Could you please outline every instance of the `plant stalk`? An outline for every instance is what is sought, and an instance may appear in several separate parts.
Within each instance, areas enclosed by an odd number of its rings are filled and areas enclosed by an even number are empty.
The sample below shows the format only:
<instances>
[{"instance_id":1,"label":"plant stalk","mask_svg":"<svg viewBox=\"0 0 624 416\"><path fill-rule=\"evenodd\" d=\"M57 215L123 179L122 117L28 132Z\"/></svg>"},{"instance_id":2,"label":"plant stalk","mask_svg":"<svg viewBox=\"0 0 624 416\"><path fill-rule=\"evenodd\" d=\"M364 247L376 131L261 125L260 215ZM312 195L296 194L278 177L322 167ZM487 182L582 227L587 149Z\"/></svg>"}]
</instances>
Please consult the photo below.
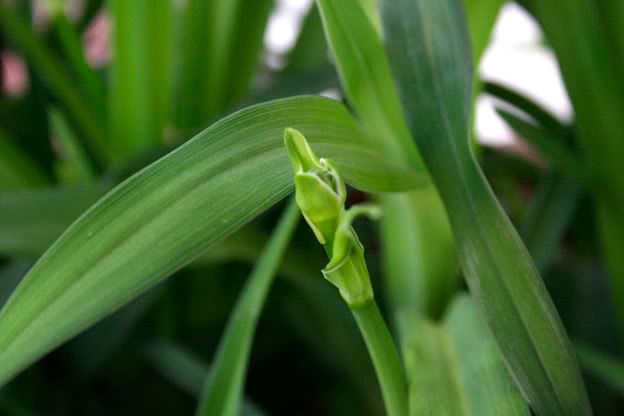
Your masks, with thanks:
<instances>
[{"instance_id":1,"label":"plant stalk","mask_svg":"<svg viewBox=\"0 0 624 416\"><path fill-rule=\"evenodd\" d=\"M371 300L363 306L351 308L351 310L366 344L378 378L387 414L391 416L407 416L407 384L404 371L398 352L388 328L375 301Z\"/></svg>"}]
</instances>

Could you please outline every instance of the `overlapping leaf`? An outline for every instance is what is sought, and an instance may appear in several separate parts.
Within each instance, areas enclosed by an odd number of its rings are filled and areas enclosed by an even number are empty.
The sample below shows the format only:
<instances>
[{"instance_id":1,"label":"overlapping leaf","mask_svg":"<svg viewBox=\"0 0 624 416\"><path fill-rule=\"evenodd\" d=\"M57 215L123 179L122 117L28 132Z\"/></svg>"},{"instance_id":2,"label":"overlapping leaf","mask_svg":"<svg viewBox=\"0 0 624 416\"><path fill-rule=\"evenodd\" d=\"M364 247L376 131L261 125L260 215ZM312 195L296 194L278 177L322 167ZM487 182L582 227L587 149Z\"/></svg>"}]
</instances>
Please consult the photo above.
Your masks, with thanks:
<instances>
[{"instance_id":1,"label":"overlapping leaf","mask_svg":"<svg viewBox=\"0 0 624 416\"><path fill-rule=\"evenodd\" d=\"M459 0L399 0L383 2L382 18L389 56L412 134L440 192L457 242L461 265L471 291L477 300L516 382L537 414L587 415L591 413L585 389L570 345L557 313L531 258L496 199L475 160L468 143L471 98L472 68L463 11Z\"/></svg>"}]
</instances>

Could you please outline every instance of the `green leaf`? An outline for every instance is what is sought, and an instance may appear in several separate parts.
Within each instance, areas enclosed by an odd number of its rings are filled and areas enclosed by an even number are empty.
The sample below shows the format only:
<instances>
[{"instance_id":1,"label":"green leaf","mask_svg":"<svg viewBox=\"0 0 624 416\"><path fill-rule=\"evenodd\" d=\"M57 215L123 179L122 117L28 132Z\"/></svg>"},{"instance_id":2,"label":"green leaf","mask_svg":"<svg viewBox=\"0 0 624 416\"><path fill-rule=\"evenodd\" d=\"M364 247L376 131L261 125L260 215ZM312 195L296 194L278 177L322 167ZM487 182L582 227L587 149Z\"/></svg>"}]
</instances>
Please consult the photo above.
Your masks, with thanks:
<instances>
[{"instance_id":1,"label":"green leaf","mask_svg":"<svg viewBox=\"0 0 624 416\"><path fill-rule=\"evenodd\" d=\"M580 185L575 181L556 172L548 171L543 176L536 191L528 210L521 229L521 235L539 270L543 270L548 263L557 248L562 235L571 218L581 193Z\"/></svg>"},{"instance_id":2,"label":"green leaf","mask_svg":"<svg viewBox=\"0 0 624 416\"><path fill-rule=\"evenodd\" d=\"M258 66L259 56L263 43L263 34L273 0L258 0L251 2L236 0L223 1L217 0L189 0L181 11L180 27L181 31L179 66L176 70L177 80L174 113L176 127L186 130L198 129L218 116L248 89Z\"/></svg>"},{"instance_id":3,"label":"green leaf","mask_svg":"<svg viewBox=\"0 0 624 416\"><path fill-rule=\"evenodd\" d=\"M198 415L232 416L236 415L243 395L245 376L255 332L260 315L270 288L294 231L300 219L300 211L294 199L291 199L282 216L239 297L220 342L213 363L213 368L209 377L205 380L202 394L196 413Z\"/></svg>"},{"instance_id":4,"label":"green leaf","mask_svg":"<svg viewBox=\"0 0 624 416\"><path fill-rule=\"evenodd\" d=\"M580 182L585 182L586 173L581 162L574 153L569 150L561 136L562 131L552 133L547 130L509 112L502 109L496 109L497 113L501 116L518 135L536 148L549 162L566 175L575 178Z\"/></svg>"},{"instance_id":5,"label":"green leaf","mask_svg":"<svg viewBox=\"0 0 624 416\"><path fill-rule=\"evenodd\" d=\"M506 103L515 107L528 115L539 125L554 133L560 133L565 130L565 127L559 119L529 98L520 93L500 84L489 82L483 82L483 92L500 99Z\"/></svg>"},{"instance_id":6,"label":"green leaf","mask_svg":"<svg viewBox=\"0 0 624 416\"><path fill-rule=\"evenodd\" d=\"M552 302L530 256L498 202L474 158L469 145L469 135L472 71L467 33L460 0L398 0L384 3L382 18L389 56L412 134L417 143L445 205L457 243L461 266L471 291L481 308L504 358L521 390L536 413L544 415L558 414L583 415L591 413L585 389L567 336Z\"/></svg>"},{"instance_id":7,"label":"green leaf","mask_svg":"<svg viewBox=\"0 0 624 416\"><path fill-rule=\"evenodd\" d=\"M166 341L152 341L145 346L145 357L155 368L161 374L182 390L195 398L199 398L203 384L209 374L209 366L203 362L201 358L173 343Z\"/></svg>"},{"instance_id":8,"label":"green leaf","mask_svg":"<svg viewBox=\"0 0 624 416\"><path fill-rule=\"evenodd\" d=\"M95 169L92 165L88 156L61 112L55 109L49 111L51 130L57 143L62 161L58 165L61 177L67 182L78 182L87 183L95 180Z\"/></svg>"},{"instance_id":9,"label":"green leaf","mask_svg":"<svg viewBox=\"0 0 624 416\"><path fill-rule=\"evenodd\" d=\"M77 27L71 23L64 13L63 7L59 7L58 10L53 11L51 30L60 47L62 54L67 60L79 87L81 92L93 106L99 123L103 124L105 111L104 92L103 84L96 70L90 66L86 60L83 42Z\"/></svg>"},{"instance_id":10,"label":"green leaf","mask_svg":"<svg viewBox=\"0 0 624 416\"><path fill-rule=\"evenodd\" d=\"M419 317L417 314L403 314L400 319L403 342L402 346L409 383L410 395L410 415L417 415L490 416L507 415L530 415L529 409L510 377L490 332L481 319L475 306L467 296L461 295L452 302L443 323L437 324Z\"/></svg>"},{"instance_id":11,"label":"green leaf","mask_svg":"<svg viewBox=\"0 0 624 416\"><path fill-rule=\"evenodd\" d=\"M169 115L170 105L170 87L172 74L173 48L173 2L169 0L109 0L109 5L112 21L112 47L111 74L109 92L109 141L113 158L120 159L135 155L139 152L163 142L165 126Z\"/></svg>"},{"instance_id":12,"label":"green leaf","mask_svg":"<svg viewBox=\"0 0 624 416\"><path fill-rule=\"evenodd\" d=\"M624 81L621 76L624 69L624 39L621 28L624 23L624 7L617 1L570 0L560 4L546 0L527 0L527 4L541 23L548 41L555 51L567 90L574 108L575 122L581 148L593 181L592 189L598 205L597 213L603 248L610 277L615 309L618 316L620 334L624 334L624 262L620 253L624 252L624 221L621 214L624 210L624 186L621 178L622 142L624 127L621 110L624 106Z\"/></svg>"},{"instance_id":13,"label":"green leaf","mask_svg":"<svg viewBox=\"0 0 624 416\"><path fill-rule=\"evenodd\" d=\"M4 383L19 371L45 353L124 304L192 260L213 243L226 237L292 191L292 174L282 142L283 129L292 126L303 132L318 152L332 158L350 184L365 190L394 191L417 186L422 175L383 157L384 153L355 123L344 107L335 101L318 97L299 97L266 103L244 109L216 123L185 144L116 187L74 223L34 266L0 314L0 383Z\"/></svg>"}]
</instances>

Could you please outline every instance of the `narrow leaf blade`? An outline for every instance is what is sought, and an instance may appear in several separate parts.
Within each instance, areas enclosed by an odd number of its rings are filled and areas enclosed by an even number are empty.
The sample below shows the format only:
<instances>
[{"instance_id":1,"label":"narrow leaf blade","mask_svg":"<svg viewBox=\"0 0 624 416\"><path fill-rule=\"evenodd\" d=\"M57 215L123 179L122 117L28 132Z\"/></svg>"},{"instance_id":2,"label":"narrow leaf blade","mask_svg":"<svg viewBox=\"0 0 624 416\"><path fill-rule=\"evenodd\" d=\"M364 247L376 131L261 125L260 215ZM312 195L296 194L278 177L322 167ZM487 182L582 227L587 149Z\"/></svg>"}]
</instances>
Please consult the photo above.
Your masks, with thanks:
<instances>
[{"instance_id":1,"label":"narrow leaf blade","mask_svg":"<svg viewBox=\"0 0 624 416\"><path fill-rule=\"evenodd\" d=\"M527 251L498 202L472 154L468 143L472 76L472 67L463 12L459 0L400 0L384 2L382 19L390 58L410 127L444 202L458 246L460 262L470 288L481 308L516 382L535 411L544 415L556 414L583 415L591 413L585 389L567 336L552 302Z\"/></svg>"},{"instance_id":2,"label":"narrow leaf blade","mask_svg":"<svg viewBox=\"0 0 624 416\"><path fill-rule=\"evenodd\" d=\"M245 376L257 323L271 285L300 217L300 211L293 197L286 208L272 236L258 261L241 294L233 311L219 345L213 364L213 370L210 376L205 380L202 395L197 410L196 415L213 415L236 416L243 394Z\"/></svg>"}]
</instances>

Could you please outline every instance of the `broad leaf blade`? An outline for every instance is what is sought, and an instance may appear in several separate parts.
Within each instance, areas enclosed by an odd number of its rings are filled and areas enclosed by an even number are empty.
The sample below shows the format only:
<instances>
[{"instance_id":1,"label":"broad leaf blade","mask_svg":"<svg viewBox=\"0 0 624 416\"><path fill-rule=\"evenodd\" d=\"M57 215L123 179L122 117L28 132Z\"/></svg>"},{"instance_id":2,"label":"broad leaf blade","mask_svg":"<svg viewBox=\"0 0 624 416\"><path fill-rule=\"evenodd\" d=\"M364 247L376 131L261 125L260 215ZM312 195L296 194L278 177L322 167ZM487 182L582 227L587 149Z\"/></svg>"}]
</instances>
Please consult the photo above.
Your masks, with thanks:
<instances>
[{"instance_id":1,"label":"broad leaf blade","mask_svg":"<svg viewBox=\"0 0 624 416\"><path fill-rule=\"evenodd\" d=\"M413 315L404 315L401 320L403 343L403 354L406 361L407 373L410 384L410 415L434 415L447 414L455 416L466 416L529 415L529 410L521 395L510 378L501 356L488 329L480 319L477 309L467 296L463 295L457 297L451 305L443 323L437 324Z\"/></svg>"},{"instance_id":2,"label":"broad leaf blade","mask_svg":"<svg viewBox=\"0 0 624 416\"><path fill-rule=\"evenodd\" d=\"M496 199L475 160L468 144L471 94L472 67L464 18L459 0L399 0L384 2L382 19L390 58L410 127L444 202L458 246L461 265L472 293L480 305L500 349L517 383L536 413L546 415L554 414L583 415L592 413L571 347L557 313L531 258Z\"/></svg>"},{"instance_id":3,"label":"broad leaf blade","mask_svg":"<svg viewBox=\"0 0 624 416\"><path fill-rule=\"evenodd\" d=\"M22 368L78 332L121 306L190 261L211 244L227 236L292 191L292 174L281 139L284 127L291 126L303 132L319 154L332 158L346 178L356 187L374 191L395 190L416 186L420 177L417 173L384 160L383 153L356 125L344 107L335 101L316 97L301 97L266 103L245 109L218 122L187 143L119 185L73 224L36 264L0 313L0 382L4 383Z\"/></svg>"}]
</instances>

